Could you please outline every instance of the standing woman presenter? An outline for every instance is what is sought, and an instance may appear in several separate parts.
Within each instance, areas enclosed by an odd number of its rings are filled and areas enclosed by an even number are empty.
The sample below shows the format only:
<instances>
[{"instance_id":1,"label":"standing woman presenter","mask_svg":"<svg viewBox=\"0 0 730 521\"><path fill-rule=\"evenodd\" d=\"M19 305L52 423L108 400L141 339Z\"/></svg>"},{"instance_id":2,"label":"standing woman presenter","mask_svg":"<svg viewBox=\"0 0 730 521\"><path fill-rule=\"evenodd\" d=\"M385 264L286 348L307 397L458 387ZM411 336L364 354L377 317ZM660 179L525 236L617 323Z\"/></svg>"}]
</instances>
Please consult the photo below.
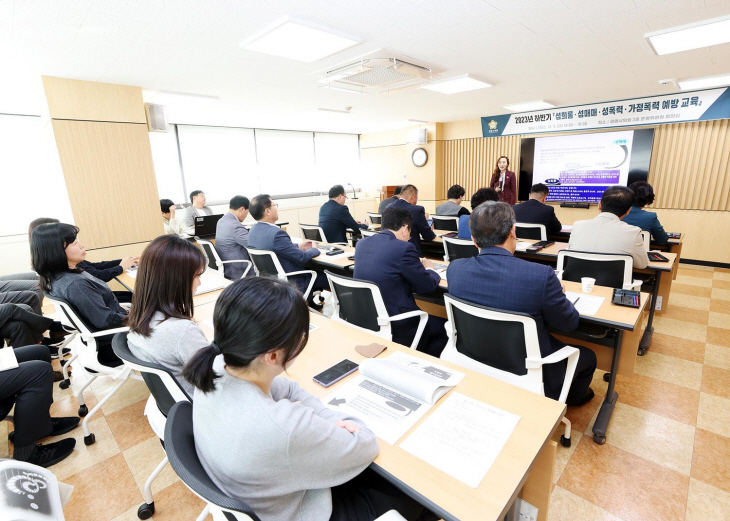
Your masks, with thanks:
<instances>
[{"instance_id":1,"label":"standing woman presenter","mask_svg":"<svg viewBox=\"0 0 730 521\"><path fill-rule=\"evenodd\" d=\"M499 201L508 203L510 206L514 206L516 202L517 186L515 173L509 170L509 158L505 156L500 156L496 164L496 167L493 173L490 186L499 194Z\"/></svg>"}]
</instances>

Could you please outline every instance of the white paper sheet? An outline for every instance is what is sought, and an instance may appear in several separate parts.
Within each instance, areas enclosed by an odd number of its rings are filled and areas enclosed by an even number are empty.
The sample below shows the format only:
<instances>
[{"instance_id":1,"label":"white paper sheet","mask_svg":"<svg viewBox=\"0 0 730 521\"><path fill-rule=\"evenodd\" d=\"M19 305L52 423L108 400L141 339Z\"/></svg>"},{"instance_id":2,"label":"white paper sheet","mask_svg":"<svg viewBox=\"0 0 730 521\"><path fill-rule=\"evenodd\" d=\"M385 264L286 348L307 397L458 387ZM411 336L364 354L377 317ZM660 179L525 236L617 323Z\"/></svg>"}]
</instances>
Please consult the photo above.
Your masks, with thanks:
<instances>
[{"instance_id":1,"label":"white paper sheet","mask_svg":"<svg viewBox=\"0 0 730 521\"><path fill-rule=\"evenodd\" d=\"M571 232L573 227L572 225L563 225L561 229L561 232Z\"/></svg>"},{"instance_id":2,"label":"white paper sheet","mask_svg":"<svg viewBox=\"0 0 730 521\"><path fill-rule=\"evenodd\" d=\"M516 244L516 250L519 251L523 251L532 246L532 243L526 242L522 242L518 241Z\"/></svg>"},{"instance_id":3,"label":"white paper sheet","mask_svg":"<svg viewBox=\"0 0 730 521\"><path fill-rule=\"evenodd\" d=\"M134 279L136 279L137 273L137 269L138 268L134 267L126 270L127 275L131 278Z\"/></svg>"},{"instance_id":4,"label":"white paper sheet","mask_svg":"<svg viewBox=\"0 0 730 521\"><path fill-rule=\"evenodd\" d=\"M319 326L315 325L311 323L310 323L309 327L309 331L310 333L315 330L319 329Z\"/></svg>"},{"instance_id":5,"label":"white paper sheet","mask_svg":"<svg viewBox=\"0 0 730 521\"><path fill-rule=\"evenodd\" d=\"M606 298L586 294L567 291L566 296L574 305L580 315L592 316L596 314Z\"/></svg>"},{"instance_id":6,"label":"white paper sheet","mask_svg":"<svg viewBox=\"0 0 730 521\"><path fill-rule=\"evenodd\" d=\"M461 394L454 392L399 447L473 488L477 488L504 446L519 421L520 417Z\"/></svg>"},{"instance_id":7,"label":"white paper sheet","mask_svg":"<svg viewBox=\"0 0 730 521\"><path fill-rule=\"evenodd\" d=\"M19 367L13 348L9 346L0 349L0 371L3 371L13 369Z\"/></svg>"}]
</instances>

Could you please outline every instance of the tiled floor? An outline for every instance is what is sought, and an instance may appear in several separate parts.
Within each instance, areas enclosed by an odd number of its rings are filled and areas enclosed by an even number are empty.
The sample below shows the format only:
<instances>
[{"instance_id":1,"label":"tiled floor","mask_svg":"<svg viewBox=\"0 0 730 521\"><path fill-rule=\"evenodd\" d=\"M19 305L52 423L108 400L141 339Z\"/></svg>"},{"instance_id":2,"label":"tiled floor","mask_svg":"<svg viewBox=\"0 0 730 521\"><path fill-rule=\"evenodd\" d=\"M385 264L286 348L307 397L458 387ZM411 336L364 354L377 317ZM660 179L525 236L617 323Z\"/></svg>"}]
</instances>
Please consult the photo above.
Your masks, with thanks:
<instances>
[{"instance_id":1,"label":"tiled floor","mask_svg":"<svg viewBox=\"0 0 730 521\"><path fill-rule=\"evenodd\" d=\"M656 331L650 352L637 359L637 374L630 378L618 377L619 400L608 433L606 445L597 446L589 433L606 389L600 372L595 375L593 386L597 397L585 407L568 409L573 425L573 445L568 449L559 446L549 519L559 521L607 520L616 521L730 520L730 270L681 266L670 297L671 311L655 321ZM73 432L78 441L74 455L52 468L59 479L76 487L64 512L67 520L135 520L137 507L143 502L143 483L163 457L163 450L143 415L147 391L142 382L127 382L90 423L97 441L93 446L85 447L80 427ZM156 520L194 520L204 506L180 481L168 466L154 483ZM78 406L71 390L62 391L56 387L53 415L74 414ZM114 384L108 377L100 377L85 394L89 410ZM7 422L0 422L0 458L8 453ZM83 377L79 371L74 374L73 387L79 386Z\"/></svg>"}]
</instances>

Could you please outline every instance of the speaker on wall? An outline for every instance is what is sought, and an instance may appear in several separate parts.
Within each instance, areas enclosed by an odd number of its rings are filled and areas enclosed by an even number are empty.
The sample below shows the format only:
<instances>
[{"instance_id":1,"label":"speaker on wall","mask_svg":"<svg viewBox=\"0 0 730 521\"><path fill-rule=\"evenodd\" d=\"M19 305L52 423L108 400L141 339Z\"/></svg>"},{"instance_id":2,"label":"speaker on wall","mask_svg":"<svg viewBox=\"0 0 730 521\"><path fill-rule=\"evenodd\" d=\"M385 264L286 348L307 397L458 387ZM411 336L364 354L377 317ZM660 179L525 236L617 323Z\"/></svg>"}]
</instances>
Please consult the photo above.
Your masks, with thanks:
<instances>
[{"instance_id":1,"label":"speaker on wall","mask_svg":"<svg viewBox=\"0 0 730 521\"><path fill-rule=\"evenodd\" d=\"M149 132L168 132L168 124L164 105L145 103L145 109L148 128Z\"/></svg>"},{"instance_id":2,"label":"speaker on wall","mask_svg":"<svg viewBox=\"0 0 730 521\"><path fill-rule=\"evenodd\" d=\"M427 142L427 129L425 128L419 128L417 134L417 144L426 144Z\"/></svg>"}]
</instances>

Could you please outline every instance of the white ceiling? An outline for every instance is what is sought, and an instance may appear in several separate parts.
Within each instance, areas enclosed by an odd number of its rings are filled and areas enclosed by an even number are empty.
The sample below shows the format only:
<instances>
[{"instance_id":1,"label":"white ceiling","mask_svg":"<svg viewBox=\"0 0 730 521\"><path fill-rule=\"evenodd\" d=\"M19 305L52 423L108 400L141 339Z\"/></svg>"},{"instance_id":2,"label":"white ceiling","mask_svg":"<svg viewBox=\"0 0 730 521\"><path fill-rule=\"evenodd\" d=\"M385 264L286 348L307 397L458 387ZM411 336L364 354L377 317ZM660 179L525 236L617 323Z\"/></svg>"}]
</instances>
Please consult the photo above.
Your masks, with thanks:
<instances>
[{"instance_id":1,"label":"white ceiling","mask_svg":"<svg viewBox=\"0 0 730 521\"><path fill-rule=\"evenodd\" d=\"M656 57L643 37L643 33L730 14L730 0L204 0L0 0L0 112L39 113L44 102L39 74L140 86L152 90L163 90L219 96L220 102L204 109L169 108L172 122L351 132L364 132L406 126L409 119L446 122L504 113L503 105L542 99L561 106L674 92L676 88L657 84L659 79L700 77L730 72L730 44ZM492 88L451 95L418 89L387 95L360 95L322 89L312 73L383 47L444 71L441 78L466 73L492 84ZM327 58L308 64L243 50L239 44L289 16L357 37L363 43ZM351 115L316 111L320 107L339 109L352 105Z\"/></svg>"}]
</instances>

